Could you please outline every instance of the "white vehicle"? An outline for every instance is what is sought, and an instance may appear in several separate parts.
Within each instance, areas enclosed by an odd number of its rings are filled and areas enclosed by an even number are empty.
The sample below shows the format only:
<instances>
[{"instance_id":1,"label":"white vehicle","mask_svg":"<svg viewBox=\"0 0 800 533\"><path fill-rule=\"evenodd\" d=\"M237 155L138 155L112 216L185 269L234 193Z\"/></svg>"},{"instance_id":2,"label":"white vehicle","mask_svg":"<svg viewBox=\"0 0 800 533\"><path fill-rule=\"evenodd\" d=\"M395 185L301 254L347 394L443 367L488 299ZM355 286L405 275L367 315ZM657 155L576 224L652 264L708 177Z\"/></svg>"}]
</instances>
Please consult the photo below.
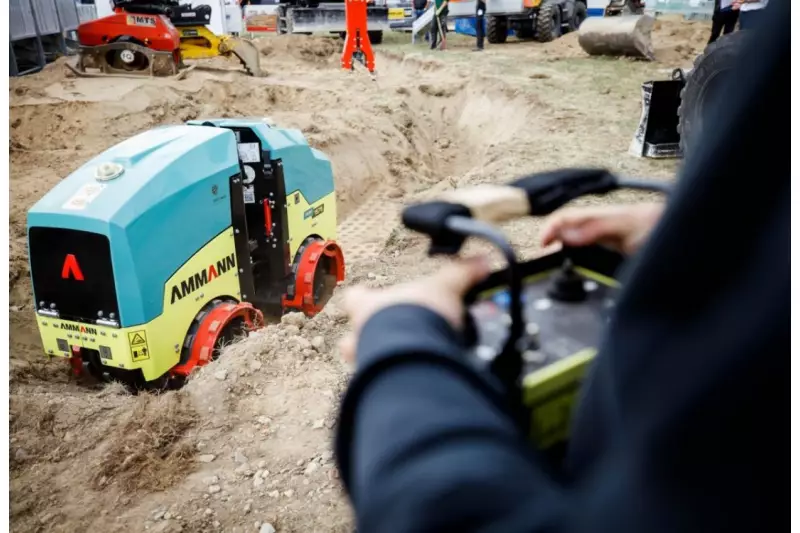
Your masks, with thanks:
<instances>
[{"instance_id":1,"label":"white vehicle","mask_svg":"<svg viewBox=\"0 0 800 533\"><path fill-rule=\"evenodd\" d=\"M389 26L391 30L398 31L406 31L411 30L414 19L413 4L412 0L387 0Z\"/></svg>"},{"instance_id":2,"label":"white vehicle","mask_svg":"<svg viewBox=\"0 0 800 533\"><path fill-rule=\"evenodd\" d=\"M588 7L585 0L490 0L487 4L487 27L486 36L489 43L502 43L506 41L509 30L513 30L517 37L523 39L533 39L540 42L548 42L556 39L565 33L576 30L588 15Z\"/></svg>"},{"instance_id":3,"label":"white vehicle","mask_svg":"<svg viewBox=\"0 0 800 533\"><path fill-rule=\"evenodd\" d=\"M520 39L535 39L542 42L550 41L569 31L576 29L587 16L603 16L610 0L485 0L487 7L486 17L487 31L487 40L491 43L504 43L511 31ZM448 20L475 17L476 5L475 0L448 0ZM412 31L415 36L427 30L433 16L425 16L414 22Z\"/></svg>"}]
</instances>

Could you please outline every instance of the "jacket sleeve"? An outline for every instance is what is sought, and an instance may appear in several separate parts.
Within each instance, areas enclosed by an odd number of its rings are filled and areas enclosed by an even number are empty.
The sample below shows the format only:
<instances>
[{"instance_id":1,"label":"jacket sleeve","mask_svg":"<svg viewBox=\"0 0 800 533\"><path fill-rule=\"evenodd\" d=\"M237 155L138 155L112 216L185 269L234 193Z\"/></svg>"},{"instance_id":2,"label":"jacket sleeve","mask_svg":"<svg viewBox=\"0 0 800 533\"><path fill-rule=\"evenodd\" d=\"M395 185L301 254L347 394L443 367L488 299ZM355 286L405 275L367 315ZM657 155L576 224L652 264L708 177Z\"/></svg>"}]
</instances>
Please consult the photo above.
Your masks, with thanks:
<instances>
[{"instance_id":1,"label":"jacket sleeve","mask_svg":"<svg viewBox=\"0 0 800 533\"><path fill-rule=\"evenodd\" d=\"M546 529L559 520L563 497L558 486L538 467L536 458L489 377L480 375L462 361L463 348L458 335L442 317L424 308L400 304L377 313L364 327L358 346L359 369L343 401L336 443L337 458L344 483L354 504L360 531L384 533L450 531L495 531L508 533Z\"/></svg>"}]
</instances>

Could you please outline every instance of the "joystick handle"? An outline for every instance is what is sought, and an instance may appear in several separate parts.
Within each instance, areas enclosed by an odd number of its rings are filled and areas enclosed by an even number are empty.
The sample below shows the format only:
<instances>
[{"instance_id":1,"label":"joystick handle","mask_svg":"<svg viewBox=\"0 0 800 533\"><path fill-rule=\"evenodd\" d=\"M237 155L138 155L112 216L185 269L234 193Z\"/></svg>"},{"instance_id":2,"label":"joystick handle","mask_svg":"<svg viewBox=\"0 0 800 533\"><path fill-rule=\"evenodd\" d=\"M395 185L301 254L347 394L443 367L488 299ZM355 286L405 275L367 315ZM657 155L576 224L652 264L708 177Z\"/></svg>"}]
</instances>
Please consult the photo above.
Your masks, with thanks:
<instances>
[{"instance_id":1,"label":"joystick handle","mask_svg":"<svg viewBox=\"0 0 800 533\"><path fill-rule=\"evenodd\" d=\"M571 260L566 258L561 270L556 276L551 287L548 291L548 295L555 300L563 302L580 302L586 299L587 293L584 287L583 280L575 271Z\"/></svg>"},{"instance_id":2,"label":"joystick handle","mask_svg":"<svg viewBox=\"0 0 800 533\"><path fill-rule=\"evenodd\" d=\"M604 169L565 169L542 173L534 174L520 178L512 182L510 186L520 188L525 192L528 202L528 215L535 216L543 216L548 215L573 200L588 194L604 194L619 188L620 184L618 178Z\"/></svg>"},{"instance_id":3,"label":"joystick handle","mask_svg":"<svg viewBox=\"0 0 800 533\"><path fill-rule=\"evenodd\" d=\"M456 254L460 249L465 237L455 234L447 228L447 218L455 216L469 218L490 223L502 222L526 216L540 216L549 214L572 200L587 194L602 194L618 188L619 184L617 177L602 169L568 169L526 176L506 185L485 184L446 192L439 200L409 206L403 211L402 218L404 225L410 229L429 235L432 239L430 254Z\"/></svg>"},{"instance_id":4,"label":"joystick handle","mask_svg":"<svg viewBox=\"0 0 800 533\"><path fill-rule=\"evenodd\" d=\"M627 188L667 193L671 190L668 185L655 181L621 179L604 169L586 169L558 170L524 176L506 185L485 184L446 192L435 201L411 205L402 212L402 223L410 229L429 235L432 239L430 254L457 254L464 241L464 237L449 230L446 223L447 219L454 216L469 218L489 223L497 223L526 216L546 216L573 200L588 194L604 194L620 188Z\"/></svg>"}]
</instances>

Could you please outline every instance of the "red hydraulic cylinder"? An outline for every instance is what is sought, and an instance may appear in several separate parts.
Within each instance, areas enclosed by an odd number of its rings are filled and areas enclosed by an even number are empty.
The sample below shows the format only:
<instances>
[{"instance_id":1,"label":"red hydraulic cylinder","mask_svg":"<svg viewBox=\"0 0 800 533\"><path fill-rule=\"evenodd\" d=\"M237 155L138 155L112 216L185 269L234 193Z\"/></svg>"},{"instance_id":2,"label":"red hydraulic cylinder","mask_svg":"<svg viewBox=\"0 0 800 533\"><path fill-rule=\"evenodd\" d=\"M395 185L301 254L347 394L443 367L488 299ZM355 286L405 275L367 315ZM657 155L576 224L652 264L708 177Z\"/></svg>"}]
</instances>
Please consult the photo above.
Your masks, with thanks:
<instances>
[{"instance_id":1,"label":"red hydraulic cylinder","mask_svg":"<svg viewBox=\"0 0 800 533\"><path fill-rule=\"evenodd\" d=\"M342 67L348 70L352 70L353 66L353 58L354 54L359 54L363 56L364 63L369 72L373 73L375 68L373 52L367 31L367 8L368 0L345 0L346 32L346 36L341 61Z\"/></svg>"}]
</instances>

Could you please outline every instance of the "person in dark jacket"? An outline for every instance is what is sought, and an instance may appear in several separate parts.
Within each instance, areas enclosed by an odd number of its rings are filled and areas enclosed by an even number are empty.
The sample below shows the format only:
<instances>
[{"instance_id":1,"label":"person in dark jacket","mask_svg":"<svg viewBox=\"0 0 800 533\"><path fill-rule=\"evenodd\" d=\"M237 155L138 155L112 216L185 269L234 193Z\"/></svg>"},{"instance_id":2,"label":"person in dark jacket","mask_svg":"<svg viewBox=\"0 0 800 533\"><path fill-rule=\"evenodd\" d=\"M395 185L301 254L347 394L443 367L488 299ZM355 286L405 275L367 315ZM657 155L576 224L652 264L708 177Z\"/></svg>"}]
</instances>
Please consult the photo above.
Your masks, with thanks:
<instances>
[{"instance_id":1,"label":"person in dark jacket","mask_svg":"<svg viewBox=\"0 0 800 533\"><path fill-rule=\"evenodd\" d=\"M422 17L429 4L429 0L413 0L414 18L415 21L421 17ZM425 33L424 39L427 43L430 39L430 31Z\"/></svg>"},{"instance_id":2,"label":"person in dark jacket","mask_svg":"<svg viewBox=\"0 0 800 533\"><path fill-rule=\"evenodd\" d=\"M708 44L715 42L722 34L726 35L734 31L739 18L739 4L734 5L734 0L714 0L714 10L712 18L712 22L711 35Z\"/></svg>"},{"instance_id":3,"label":"person in dark jacket","mask_svg":"<svg viewBox=\"0 0 800 533\"><path fill-rule=\"evenodd\" d=\"M484 0L476 0L476 46L475 51L483 51L484 47L485 27L485 20L486 4Z\"/></svg>"},{"instance_id":4,"label":"person in dark jacket","mask_svg":"<svg viewBox=\"0 0 800 533\"><path fill-rule=\"evenodd\" d=\"M789 136L773 124L774 102L790 102L790 2L773 2L765 13L764 27L750 33L723 101L711 101L703 119L716 127L703 129L703 150L692 150L662 213L650 212L659 221L636 240L608 234L608 214L595 218L592 232L585 223L549 221L546 240L590 239L633 245L617 306L582 389L565 460L550 466L530 446L512 414L515 407L491 400L497 383L465 362L462 332L462 294L488 272L481 259L451 263L432 277L380 290L353 287L344 297L354 332L342 341L342 354L353 359L357 368L340 406L335 446L337 466L355 513L359 533L495 532L500 533L671 533L787 531L791 506L789 485L790 459L790 196ZM641 233L646 217L633 224Z\"/></svg>"},{"instance_id":5,"label":"person in dark jacket","mask_svg":"<svg viewBox=\"0 0 800 533\"><path fill-rule=\"evenodd\" d=\"M740 30L748 30L757 28L763 16L769 0L734 0L734 8L739 9L739 26Z\"/></svg>"}]
</instances>

